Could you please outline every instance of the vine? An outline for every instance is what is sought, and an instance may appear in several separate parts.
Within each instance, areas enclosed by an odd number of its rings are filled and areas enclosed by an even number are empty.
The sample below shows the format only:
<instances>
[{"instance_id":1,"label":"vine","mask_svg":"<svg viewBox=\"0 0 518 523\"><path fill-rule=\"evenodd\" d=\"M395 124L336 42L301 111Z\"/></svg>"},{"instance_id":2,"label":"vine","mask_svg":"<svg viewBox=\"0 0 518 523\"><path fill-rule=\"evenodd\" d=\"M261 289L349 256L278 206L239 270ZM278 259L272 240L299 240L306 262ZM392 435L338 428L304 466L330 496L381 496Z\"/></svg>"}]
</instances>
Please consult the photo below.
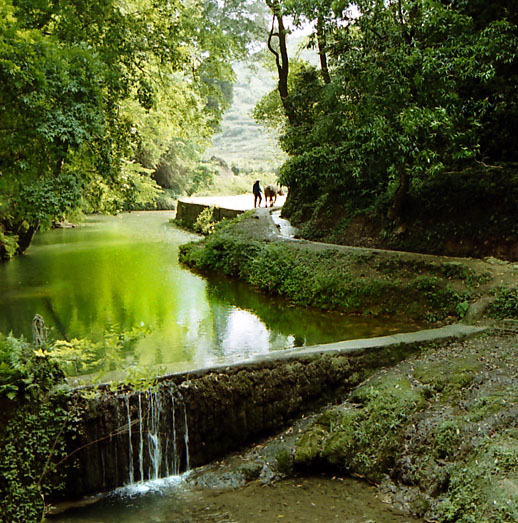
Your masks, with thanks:
<instances>
[{"instance_id":1,"label":"vine","mask_svg":"<svg viewBox=\"0 0 518 523\"><path fill-rule=\"evenodd\" d=\"M64 468L57 469L56 465L66 457L66 439L74 428L74 409L68 409L69 395L55 388L64 381L64 375L54 360L40 350L36 353L33 346L24 340L0 335L0 522L25 523L42 521L45 509L45 498L50 494L64 487Z\"/></svg>"}]
</instances>

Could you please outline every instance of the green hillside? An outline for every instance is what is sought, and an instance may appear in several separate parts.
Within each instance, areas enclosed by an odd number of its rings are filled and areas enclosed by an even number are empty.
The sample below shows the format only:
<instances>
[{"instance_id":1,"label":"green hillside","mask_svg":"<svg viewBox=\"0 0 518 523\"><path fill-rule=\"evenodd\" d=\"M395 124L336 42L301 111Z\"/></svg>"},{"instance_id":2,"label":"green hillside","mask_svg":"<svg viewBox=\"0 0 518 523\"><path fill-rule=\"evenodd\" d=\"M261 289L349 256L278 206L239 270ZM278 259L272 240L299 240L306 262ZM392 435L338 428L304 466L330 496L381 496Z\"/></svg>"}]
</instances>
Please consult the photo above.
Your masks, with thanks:
<instances>
[{"instance_id":1,"label":"green hillside","mask_svg":"<svg viewBox=\"0 0 518 523\"><path fill-rule=\"evenodd\" d=\"M233 65L237 78L234 87L233 103L229 110L225 113L221 127L221 132L214 137L212 146L205 155L207 159L214 155L223 159L230 165L234 165L240 168L247 168L269 170L275 170L283 163L285 156L279 147L277 141L277 136L256 123L250 115L257 102L266 94L276 88L276 73L267 69L259 64L255 64L251 67L243 63L238 63ZM301 46L307 38L303 36L294 36L289 39L289 51L290 57L300 57L315 64L316 54L310 50L300 50Z\"/></svg>"},{"instance_id":2,"label":"green hillside","mask_svg":"<svg viewBox=\"0 0 518 523\"><path fill-rule=\"evenodd\" d=\"M272 73L261 67L254 70L241 63L233 65L237 78L234 88L234 97L232 105L229 110L225 113L221 127L221 132L214 137L212 146L206 153L206 157L216 156L225 160L228 164L243 168L271 170L278 168L283 160L283 154L278 145L276 136L256 123L250 115L256 103L267 93L275 88L275 80Z\"/></svg>"}]
</instances>

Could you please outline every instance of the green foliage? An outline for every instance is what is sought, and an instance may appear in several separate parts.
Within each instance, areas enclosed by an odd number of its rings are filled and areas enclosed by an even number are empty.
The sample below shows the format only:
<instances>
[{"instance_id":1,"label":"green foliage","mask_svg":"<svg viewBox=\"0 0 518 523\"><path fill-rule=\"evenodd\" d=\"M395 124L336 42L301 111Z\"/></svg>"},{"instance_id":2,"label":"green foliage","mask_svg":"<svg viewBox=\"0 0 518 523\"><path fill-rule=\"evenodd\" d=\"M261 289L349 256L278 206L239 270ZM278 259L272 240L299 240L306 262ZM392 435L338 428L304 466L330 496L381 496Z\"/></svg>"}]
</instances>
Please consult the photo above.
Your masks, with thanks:
<instances>
[{"instance_id":1,"label":"green foliage","mask_svg":"<svg viewBox=\"0 0 518 523\"><path fill-rule=\"evenodd\" d=\"M482 445L471 457L468 462L456 467L451 475L448 495L439 506L439 516L441 521L449 522L454 521L467 522L489 521L499 523L514 521L518 518L518 496L516 492L516 471L518 464L518 442L516 430L509 430Z\"/></svg>"},{"instance_id":2,"label":"green foliage","mask_svg":"<svg viewBox=\"0 0 518 523\"><path fill-rule=\"evenodd\" d=\"M0 504L0 511L5 520L15 523L24 523L30 521L41 521L43 517L45 497L52 492L58 491L63 485L63 476L55 470L56 464L66 457L65 444L65 433L69 431L74 420L65 407L65 398L44 396L18 405L14 415L6 422L1 434L2 448L0 452L0 489L3 494Z\"/></svg>"},{"instance_id":3,"label":"green foliage","mask_svg":"<svg viewBox=\"0 0 518 523\"><path fill-rule=\"evenodd\" d=\"M176 196L172 190L166 189L161 189L154 203L157 210L176 210Z\"/></svg>"},{"instance_id":4,"label":"green foliage","mask_svg":"<svg viewBox=\"0 0 518 523\"><path fill-rule=\"evenodd\" d=\"M444 458L452 456L458 451L462 440L461 432L457 424L452 421L445 421L439 425L435 434L435 453L438 458Z\"/></svg>"},{"instance_id":5,"label":"green foliage","mask_svg":"<svg viewBox=\"0 0 518 523\"><path fill-rule=\"evenodd\" d=\"M331 249L323 250L300 249L284 242L261 242L238 234L239 225L234 222L208 237L203 244L195 243L185 245L180 248L180 262L201 270L217 271L243 279L265 292L284 296L296 303L347 312L381 315L403 315L434 322L450 316L460 317L465 311L464 304L469 296L468 292L460 293L451 289L451 280L447 278L436 268L438 276L408 273L403 264L401 272L394 271L388 278L378 267L378 262ZM209 218L206 226L211 227ZM243 224L247 217L242 217Z\"/></svg>"},{"instance_id":6,"label":"green foliage","mask_svg":"<svg viewBox=\"0 0 518 523\"><path fill-rule=\"evenodd\" d=\"M23 339L19 339L10 335L6 336L0 333L0 398L5 397L13 401L19 397L33 398L40 390L50 390L54 384L63 379L64 375L58 365L49 358L47 354L41 351L35 352L34 347Z\"/></svg>"},{"instance_id":7,"label":"green foliage","mask_svg":"<svg viewBox=\"0 0 518 523\"><path fill-rule=\"evenodd\" d=\"M329 80L324 71L294 66L290 68L289 91L286 106L290 107L290 121L285 117L278 93L268 94L255 109L259 120L280 123L282 131L281 144L289 156L281 171L281 181L304 202L311 203L322 193L338 200L349 221L358 213L377 216L379 229L389 230L397 218L416 231L411 242L405 234L393 235L390 247L412 249L441 252L452 237L452 230L433 231L433 225L447 216L435 204L439 201L422 191L423 185L448 174L450 181L439 189L439 197L457 195L464 203L450 199L457 219L450 220L454 231L464 228L464 236L475 243L492 237L481 224L489 218L507 235L517 233L510 208L505 205L506 195L513 193L517 185L507 184L489 164L500 167L507 165L515 172L517 141L514 125L518 109L516 65L517 19L516 8L498 3L487 7L483 3L423 1L380 2L372 0L356 2L293 2L286 0L279 3L284 14L292 16L296 23L311 22L313 29L312 42L329 65ZM468 189L478 185L482 196L486 180L496 174L497 178L490 183L502 197L504 207L481 205ZM354 4L357 14L351 17L348 9ZM473 223L473 214L480 214L480 222ZM292 216L300 209L299 205L292 208ZM408 213L408 204L418 217Z\"/></svg>"},{"instance_id":8,"label":"green foliage","mask_svg":"<svg viewBox=\"0 0 518 523\"><path fill-rule=\"evenodd\" d=\"M216 173L214 169L207 166L208 165L199 164L191 171L190 176L190 181L187 193L189 196L202 190L208 187L213 183Z\"/></svg>"},{"instance_id":9,"label":"green foliage","mask_svg":"<svg viewBox=\"0 0 518 523\"><path fill-rule=\"evenodd\" d=\"M35 352L33 347L22 339L0 335L0 401L2 408L0 415L0 490L2 494L0 501L0 512L5 520L15 523L42 520L45 496L59 489L62 484L61 474L56 472L55 465L65 457L65 435L69 433L73 418L66 407L66 395L52 391L55 387L63 382L64 374L48 354L41 351Z\"/></svg>"},{"instance_id":10,"label":"green foliage","mask_svg":"<svg viewBox=\"0 0 518 523\"><path fill-rule=\"evenodd\" d=\"M77 376L87 374L96 373L100 376L105 372L113 370L119 366L122 359L132 351L137 341L150 333L149 328L138 326L126 331L122 331L115 325L111 325L105 331L101 340L95 341L87 338L67 340L57 340L51 345L48 357L58 365L64 371L67 376Z\"/></svg>"},{"instance_id":11,"label":"green foliage","mask_svg":"<svg viewBox=\"0 0 518 523\"><path fill-rule=\"evenodd\" d=\"M194 231L198 232L202 234L207 235L213 233L215 229L215 223L213 214L214 210L213 206L204 209L198 216L193 226Z\"/></svg>"},{"instance_id":12,"label":"green foliage","mask_svg":"<svg viewBox=\"0 0 518 523\"><path fill-rule=\"evenodd\" d=\"M501 287L498 291L497 297L490 307L489 312L490 315L497 318L518 318L518 287Z\"/></svg>"},{"instance_id":13,"label":"green foliage","mask_svg":"<svg viewBox=\"0 0 518 523\"><path fill-rule=\"evenodd\" d=\"M0 221L2 258L13 252L12 244L17 240L19 252L27 249L34 231L60 220L73 209L82 208L88 211L114 212L151 206L157 195L157 186L150 177L174 145L190 159L198 155L218 126L222 114L231 101L232 60L245 56L248 42L258 36L264 15L257 2L242 3L233 0L220 7L215 0L185 4L130 0L122 3L106 0L87 4L6 0L0 8L0 135Z\"/></svg>"},{"instance_id":14,"label":"green foliage","mask_svg":"<svg viewBox=\"0 0 518 523\"><path fill-rule=\"evenodd\" d=\"M17 248L17 236L10 235L6 234L0 227L0 260L4 259L8 259L14 256L16 252Z\"/></svg>"}]
</instances>

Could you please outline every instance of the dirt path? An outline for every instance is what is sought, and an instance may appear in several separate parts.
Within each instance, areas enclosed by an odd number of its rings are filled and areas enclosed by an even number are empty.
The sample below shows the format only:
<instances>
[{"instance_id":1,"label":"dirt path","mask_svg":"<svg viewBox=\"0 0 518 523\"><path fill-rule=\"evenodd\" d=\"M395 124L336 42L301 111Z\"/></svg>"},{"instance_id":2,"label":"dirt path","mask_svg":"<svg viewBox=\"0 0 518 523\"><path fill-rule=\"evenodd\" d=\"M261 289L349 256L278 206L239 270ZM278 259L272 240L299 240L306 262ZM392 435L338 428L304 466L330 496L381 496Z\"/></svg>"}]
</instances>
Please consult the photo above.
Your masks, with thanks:
<instances>
[{"instance_id":1,"label":"dirt path","mask_svg":"<svg viewBox=\"0 0 518 523\"><path fill-rule=\"evenodd\" d=\"M248 194L231 196L215 196L199 197L181 198L182 201L190 202L205 205L212 205L229 209L246 211L254 208L254 197L252 193ZM282 207L286 199L286 196L278 196L275 204L274 209L278 209ZM265 200L263 196L261 208L265 208Z\"/></svg>"}]
</instances>

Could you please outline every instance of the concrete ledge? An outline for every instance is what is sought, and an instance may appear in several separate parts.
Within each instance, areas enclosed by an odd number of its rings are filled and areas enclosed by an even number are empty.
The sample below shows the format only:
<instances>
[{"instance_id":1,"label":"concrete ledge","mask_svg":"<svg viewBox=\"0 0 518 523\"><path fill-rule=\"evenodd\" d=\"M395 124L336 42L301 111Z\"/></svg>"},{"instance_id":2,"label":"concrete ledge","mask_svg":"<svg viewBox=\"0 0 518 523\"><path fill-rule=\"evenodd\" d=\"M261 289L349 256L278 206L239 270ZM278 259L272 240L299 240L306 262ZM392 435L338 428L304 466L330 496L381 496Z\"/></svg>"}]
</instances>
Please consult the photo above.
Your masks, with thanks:
<instances>
[{"instance_id":1,"label":"concrete ledge","mask_svg":"<svg viewBox=\"0 0 518 523\"><path fill-rule=\"evenodd\" d=\"M198 203L181 200L179 200L177 206L176 219L181 221L184 226L191 227L193 226L201 212L208 208L212 207L214 208L213 215L215 221L220 221L224 218L228 218L232 219L243 213L243 210L222 208L206 203Z\"/></svg>"},{"instance_id":2,"label":"concrete ledge","mask_svg":"<svg viewBox=\"0 0 518 523\"><path fill-rule=\"evenodd\" d=\"M312 346L299 349L292 349L288 351L281 351L284 353L277 356L283 358L292 356L297 357L313 354L328 354L347 353L367 349L373 349L387 347L393 345L418 343L436 341L444 341L450 339L456 339L482 333L486 328L455 324L433 329L423 330L414 332L397 334L388 336L364 339L351 340ZM254 361L269 356L267 355L262 355L254 359Z\"/></svg>"},{"instance_id":3,"label":"concrete ledge","mask_svg":"<svg viewBox=\"0 0 518 523\"><path fill-rule=\"evenodd\" d=\"M161 377L155 385L145 390L136 390L131 387L113 390L102 388L98 394L82 394L80 389L75 391L72 403L78 414L79 436L70 442L68 453L74 457L81 474L74 468L67 471L67 496L74 497L112 489L134 480L160 477L205 464L242 446L253 439L280 429L290 420L323 404L335 397L344 395L381 367L391 366L419 351L424 343L460 338L480 333L485 329L460 325L453 325L442 328L370 339L347 341L273 353L244 362Z\"/></svg>"}]
</instances>

